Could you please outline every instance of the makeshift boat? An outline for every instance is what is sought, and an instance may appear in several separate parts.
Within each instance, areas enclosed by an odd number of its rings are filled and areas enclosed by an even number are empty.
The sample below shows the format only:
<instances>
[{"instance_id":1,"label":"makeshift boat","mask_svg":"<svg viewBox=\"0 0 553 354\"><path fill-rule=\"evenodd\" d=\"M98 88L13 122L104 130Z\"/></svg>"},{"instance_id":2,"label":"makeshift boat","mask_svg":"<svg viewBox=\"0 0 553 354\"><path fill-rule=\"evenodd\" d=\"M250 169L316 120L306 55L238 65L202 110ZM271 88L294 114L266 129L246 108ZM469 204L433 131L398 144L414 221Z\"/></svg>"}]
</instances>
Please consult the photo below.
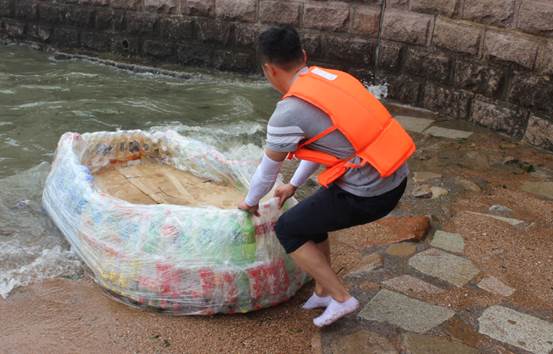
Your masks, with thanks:
<instances>
[{"instance_id":1,"label":"makeshift boat","mask_svg":"<svg viewBox=\"0 0 553 354\"><path fill-rule=\"evenodd\" d=\"M96 282L117 299L134 306L155 308L175 314L208 314L245 312L276 305L290 298L307 281L307 276L287 256L275 236L273 227L281 213L297 201L290 199L281 211L275 199L264 200L260 206L261 217L252 217L236 208L257 165L256 161L231 159L211 146L173 132L118 131L80 134L68 132L61 137L43 195L44 208L91 272Z\"/></svg>"}]
</instances>

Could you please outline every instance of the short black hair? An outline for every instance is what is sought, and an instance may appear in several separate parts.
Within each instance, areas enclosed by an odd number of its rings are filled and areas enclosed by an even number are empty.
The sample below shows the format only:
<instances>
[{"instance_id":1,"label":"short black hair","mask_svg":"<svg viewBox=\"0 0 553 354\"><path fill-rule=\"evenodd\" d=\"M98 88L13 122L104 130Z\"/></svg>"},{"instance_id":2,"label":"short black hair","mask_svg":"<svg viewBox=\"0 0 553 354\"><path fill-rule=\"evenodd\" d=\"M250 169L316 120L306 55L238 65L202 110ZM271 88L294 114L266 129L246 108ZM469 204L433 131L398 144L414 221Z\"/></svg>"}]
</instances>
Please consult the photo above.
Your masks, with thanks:
<instances>
[{"instance_id":1,"label":"short black hair","mask_svg":"<svg viewBox=\"0 0 553 354\"><path fill-rule=\"evenodd\" d=\"M267 62L275 64L286 69L302 61L304 57L303 50L298 32L293 27L287 26L281 26L277 27L272 27L264 31L259 35L258 42L258 49L262 62Z\"/></svg>"}]
</instances>

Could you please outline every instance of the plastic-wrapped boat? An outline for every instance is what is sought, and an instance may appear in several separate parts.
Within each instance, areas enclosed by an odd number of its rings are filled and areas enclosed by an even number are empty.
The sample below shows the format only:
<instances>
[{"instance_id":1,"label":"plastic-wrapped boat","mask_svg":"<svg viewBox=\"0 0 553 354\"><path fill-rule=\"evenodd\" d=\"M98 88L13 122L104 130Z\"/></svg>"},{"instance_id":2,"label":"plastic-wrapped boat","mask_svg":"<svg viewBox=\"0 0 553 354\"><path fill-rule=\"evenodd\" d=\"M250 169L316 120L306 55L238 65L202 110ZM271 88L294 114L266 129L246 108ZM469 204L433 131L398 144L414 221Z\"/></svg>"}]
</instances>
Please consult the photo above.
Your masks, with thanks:
<instances>
[{"instance_id":1,"label":"plastic-wrapped boat","mask_svg":"<svg viewBox=\"0 0 553 354\"><path fill-rule=\"evenodd\" d=\"M275 305L287 300L306 282L307 276L287 256L275 236L273 227L281 213L274 198L260 204L261 217L253 217L235 208L235 203L224 198L200 201L204 195L225 196L227 191L239 191L241 196L256 166L256 161L230 159L209 145L173 132L118 131L80 134L68 132L61 137L43 195L44 208L92 273L96 282L117 299L131 305L156 308L171 313L184 315L246 312ZM286 203L284 210L297 202L292 199ZM198 193L200 186L206 193Z\"/></svg>"}]
</instances>

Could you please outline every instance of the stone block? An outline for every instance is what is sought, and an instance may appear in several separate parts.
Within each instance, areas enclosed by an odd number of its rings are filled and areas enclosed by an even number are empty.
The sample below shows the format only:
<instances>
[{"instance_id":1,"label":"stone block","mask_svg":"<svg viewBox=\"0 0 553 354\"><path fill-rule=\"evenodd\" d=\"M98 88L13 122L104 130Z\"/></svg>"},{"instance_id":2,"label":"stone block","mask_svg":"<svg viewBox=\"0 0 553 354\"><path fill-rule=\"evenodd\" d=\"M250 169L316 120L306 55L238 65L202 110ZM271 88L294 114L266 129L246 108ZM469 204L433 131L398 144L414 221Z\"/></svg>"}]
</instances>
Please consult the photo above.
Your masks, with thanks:
<instances>
[{"instance_id":1,"label":"stone block","mask_svg":"<svg viewBox=\"0 0 553 354\"><path fill-rule=\"evenodd\" d=\"M194 24L192 20L188 19L178 16L174 17L165 17L161 18L159 24L161 37L165 39L172 41L179 41L188 40L193 38L194 30Z\"/></svg>"},{"instance_id":2,"label":"stone block","mask_svg":"<svg viewBox=\"0 0 553 354\"><path fill-rule=\"evenodd\" d=\"M14 38L18 38L23 37L24 33L25 35L26 24L15 20L8 19L4 19L3 22L5 31L8 35L9 37Z\"/></svg>"},{"instance_id":3,"label":"stone block","mask_svg":"<svg viewBox=\"0 0 553 354\"><path fill-rule=\"evenodd\" d=\"M74 29L62 28L54 28L54 29L50 38L50 42L54 44L60 48L74 48L79 46L79 34L78 30Z\"/></svg>"},{"instance_id":4,"label":"stone block","mask_svg":"<svg viewBox=\"0 0 553 354\"><path fill-rule=\"evenodd\" d=\"M443 293L444 289L438 287L424 281L420 279L413 277L409 275L403 275L384 281L383 284L390 289L395 290L408 295L412 293L417 293L436 294Z\"/></svg>"},{"instance_id":5,"label":"stone block","mask_svg":"<svg viewBox=\"0 0 553 354\"><path fill-rule=\"evenodd\" d=\"M177 0L144 0L144 5L146 10L148 11L152 11L160 13L173 13L176 11L177 7Z\"/></svg>"},{"instance_id":6,"label":"stone block","mask_svg":"<svg viewBox=\"0 0 553 354\"><path fill-rule=\"evenodd\" d=\"M159 59L166 59L174 54L175 50L171 42L150 40L145 40L143 44L143 52L145 55L153 57Z\"/></svg>"},{"instance_id":7,"label":"stone block","mask_svg":"<svg viewBox=\"0 0 553 354\"><path fill-rule=\"evenodd\" d=\"M299 3L291 3L279 1L261 1L259 5L260 6L259 13L259 18L262 23L283 24L289 25L298 26L300 17L300 13L301 7Z\"/></svg>"},{"instance_id":8,"label":"stone block","mask_svg":"<svg viewBox=\"0 0 553 354\"><path fill-rule=\"evenodd\" d=\"M372 37L377 37L378 35L380 24L380 8L376 8L367 6L362 6L354 9L352 21L352 32L362 34L367 34Z\"/></svg>"},{"instance_id":9,"label":"stone block","mask_svg":"<svg viewBox=\"0 0 553 354\"><path fill-rule=\"evenodd\" d=\"M142 0L111 0L111 7L117 9L127 9L138 10L141 8L142 4Z\"/></svg>"},{"instance_id":10,"label":"stone block","mask_svg":"<svg viewBox=\"0 0 553 354\"><path fill-rule=\"evenodd\" d=\"M430 304L414 299L398 293L383 289L378 292L371 300L360 312L358 316L363 319L372 321L385 322L415 333L424 333L446 321L455 314L452 310L443 307Z\"/></svg>"},{"instance_id":11,"label":"stone block","mask_svg":"<svg viewBox=\"0 0 553 354\"><path fill-rule=\"evenodd\" d=\"M390 99L394 99L408 104L416 104L418 100L419 95L421 88L421 83L420 79L415 79L411 77L404 75L386 75L385 78L389 85L388 90L388 94Z\"/></svg>"},{"instance_id":12,"label":"stone block","mask_svg":"<svg viewBox=\"0 0 553 354\"><path fill-rule=\"evenodd\" d=\"M183 9L183 12L188 15L194 16L215 17L215 0L187 0L186 5Z\"/></svg>"},{"instance_id":13,"label":"stone block","mask_svg":"<svg viewBox=\"0 0 553 354\"><path fill-rule=\"evenodd\" d=\"M515 290L502 282L498 279L492 276L488 276L480 281L480 282L476 285L482 289L495 294L506 297L511 296Z\"/></svg>"},{"instance_id":14,"label":"stone block","mask_svg":"<svg viewBox=\"0 0 553 354\"><path fill-rule=\"evenodd\" d=\"M478 320L479 324L479 332L501 342L506 343L533 353L542 354L549 354L553 349L553 324L544 320L528 315L500 305L496 305L486 309L482 315Z\"/></svg>"},{"instance_id":15,"label":"stone block","mask_svg":"<svg viewBox=\"0 0 553 354\"><path fill-rule=\"evenodd\" d=\"M406 58L404 64L404 70L407 74L429 78L434 81L443 83L447 83L449 77L450 65L449 57L443 54L434 52L424 48L408 48L406 54Z\"/></svg>"},{"instance_id":16,"label":"stone block","mask_svg":"<svg viewBox=\"0 0 553 354\"><path fill-rule=\"evenodd\" d=\"M476 55L478 52L483 29L480 27L468 22L450 20L442 17L438 17L434 28L433 43L438 47L458 52Z\"/></svg>"},{"instance_id":17,"label":"stone block","mask_svg":"<svg viewBox=\"0 0 553 354\"><path fill-rule=\"evenodd\" d=\"M341 2L326 2L322 3L305 4L304 8L304 13L303 20L305 29L306 28L316 29L337 32L335 31L344 31L347 27L348 22L350 15L350 7L347 3Z\"/></svg>"},{"instance_id":18,"label":"stone block","mask_svg":"<svg viewBox=\"0 0 553 354\"><path fill-rule=\"evenodd\" d=\"M94 27L95 16L95 12L93 8L84 7L80 6L74 6L66 9L65 8L64 23L68 25L86 29Z\"/></svg>"},{"instance_id":19,"label":"stone block","mask_svg":"<svg viewBox=\"0 0 553 354\"><path fill-rule=\"evenodd\" d=\"M548 150L553 151L553 123L544 119L535 116L531 116L529 120L527 129L524 136L524 141L528 143Z\"/></svg>"},{"instance_id":20,"label":"stone block","mask_svg":"<svg viewBox=\"0 0 553 354\"><path fill-rule=\"evenodd\" d=\"M240 45L245 46L251 47L256 45L257 38L260 32L259 27L249 24L236 24L234 30L235 42Z\"/></svg>"},{"instance_id":21,"label":"stone block","mask_svg":"<svg viewBox=\"0 0 553 354\"><path fill-rule=\"evenodd\" d=\"M37 7L33 0L17 0L15 3L14 13L16 18L24 20L32 20L36 19L37 15Z\"/></svg>"},{"instance_id":22,"label":"stone block","mask_svg":"<svg viewBox=\"0 0 553 354\"><path fill-rule=\"evenodd\" d=\"M400 69L401 65L402 49L402 45L392 42L383 41L377 49L378 57L377 70L383 70L387 72L396 72Z\"/></svg>"},{"instance_id":23,"label":"stone block","mask_svg":"<svg viewBox=\"0 0 553 354\"><path fill-rule=\"evenodd\" d=\"M216 0L216 4L215 8L217 17L227 20L234 20L246 22L255 22L257 13L257 0Z\"/></svg>"},{"instance_id":24,"label":"stone block","mask_svg":"<svg viewBox=\"0 0 553 354\"><path fill-rule=\"evenodd\" d=\"M431 83L427 83L424 88L423 93L423 98L422 103L423 107L433 111L445 114L455 118L459 118L463 119L468 118L469 112L469 103L473 96L473 94L463 91L438 86Z\"/></svg>"},{"instance_id":25,"label":"stone block","mask_svg":"<svg viewBox=\"0 0 553 354\"><path fill-rule=\"evenodd\" d=\"M432 336L409 333L402 334L401 345L405 349L405 353L414 354L443 354L447 353L454 354L477 354L481 352L474 348L468 346L458 341L453 340L447 337L439 336Z\"/></svg>"},{"instance_id":26,"label":"stone block","mask_svg":"<svg viewBox=\"0 0 553 354\"><path fill-rule=\"evenodd\" d=\"M541 34L553 36L553 3L548 0L524 0L520 6L518 20L518 28L531 33Z\"/></svg>"},{"instance_id":27,"label":"stone block","mask_svg":"<svg viewBox=\"0 0 553 354\"><path fill-rule=\"evenodd\" d=\"M302 44L307 53L309 58L313 58L315 59L323 57L322 46L322 39L320 34L316 33L302 32L300 35L302 42Z\"/></svg>"},{"instance_id":28,"label":"stone block","mask_svg":"<svg viewBox=\"0 0 553 354\"><path fill-rule=\"evenodd\" d=\"M386 7L391 8L401 9L408 10L409 4L409 0L387 0L386 3Z\"/></svg>"},{"instance_id":29,"label":"stone block","mask_svg":"<svg viewBox=\"0 0 553 354\"><path fill-rule=\"evenodd\" d=\"M486 102L478 99L474 99L473 102L471 111L470 120L481 125L497 131L503 132L511 136L522 138L524 134L528 121L528 113L521 109L513 109Z\"/></svg>"},{"instance_id":30,"label":"stone block","mask_svg":"<svg viewBox=\"0 0 553 354\"><path fill-rule=\"evenodd\" d=\"M0 17L11 17L13 16L14 8L14 0L0 0Z\"/></svg>"},{"instance_id":31,"label":"stone block","mask_svg":"<svg viewBox=\"0 0 553 354\"><path fill-rule=\"evenodd\" d=\"M207 42L220 44L225 45L229 44L233 38L234 26L231 22L209 19L203 19L195 21L195 31L197 39L203 42Z\"/></svg>"},{"instance_id":32,"label":"stone block","mask_svg":"<svg viewBox=\"0 0 553 354\"><path fill-rule=\"evenodd\" d=\"M509 31L488 30L485 37L483 48L484 56L493 58L504 61L513 62L518 64L526 68L531 69L534 67L535 61L540 43L537 39L517 32Z\"/></svg>"},{"instance_id":33,"label":"stone block","mask_svg":"<svg viewBox=\"0 0 553 354\"><path fill-rule=\"evenodd\" d=\"M540 73L546 75L550 75L553 79L553 40L549 40L543 44L538 55L537 64L536 63L537 69Z\"/></svg>"},{"instance_id":34,"label":"stone block","mask_svg":"<svg viewBox=\"0 0 553 354\"><path fill-rule=\"evenodd\" d=\"M109 5L110 1L108 0L79 0L79 4L84 5L101 6L105 6Z\"/></svg>"},{"instance_id":35,"label":"stone block","mask_svg":"<svg viewBox=\"0 0 553 354\"><path fill-rule=\"evenodd\" d=\"M202 66L206 66L212 63L213 50L201 43L191 43L182 44L177 46L177 58L179 63L183 65Z\"/></svg>"},{"instance_id":36,"label":"stone block","mask_svg":"<svg viewBox=\"0 0 553 354\"><path fill-rule=\"evenodd\" d=\"M463 8L463 18L468 20L496 26L504 27L509 26L513 22L515 10L515 0L488 0L484 1L480 0L465 0Z\"/></svg>"},{"instance_id":37,"label":"stone block","mask_svg":"<svg viewBox=\"0 0 553 354\"><path fill-rule=\"evenodd\" d=\"M383 20L382 38L390 40L398 41L413 44L426 45L430 27L432 20L432 16L428 15L396 10L389 10L384 13Z\"/></svg>"},{"instance_id":38,"label":"stone block","mask_svg":"<svg viewBox=\"0 0 553 354\"><path fill-rule=\"evenodd\" d=\"M416 244L409 242L401 242L399 243L393 244L387 247L386 252L387 255L398 257L407 257L413 255L416 251Z\"/></svg>"},{"instance_id":39,"label":"stone block","mask_svg":"<svg viewBox=\"0 0 553 354\"><path fill-rule=\"evenodd\" d=\"M430 227L430 218L422 215L418 215L414 216L389 216L375 222L379 225L389 229L392 233L396 235L398 240L415 240L420 241L425 237Z\"/></svg>"},{"instance_id":40,"label":"stone block","mask_svg":"<svg viewBox=\"0 0 553 354\"><path fill-rule=\"evenodd\" d=\"M39 3L37 9L40 22L54 25L63 24L65 23L66 14L68 13L68 8L64 7L57 6L53 6L49 4L43 3Z\"/></svg>"},{"instance_id":41,"label":"stone block","mask_svg":"<svg viewBox=\"0 0 553 354\"><path fill-rule=\"evenodd\" d=\"M95 12L95 21L94 28L98 31L112 30L112 23L115 14L109 9L102 9ZM122 16L123 26L124 24L124 16Z\"/></svg>"},{"instance_id":42,"label":"stone block","mask_svg":"<svg viewBox=\"0 0 553 354\"><path fill-rule=\"evenodd\" d=\"M431 246L455 253L464 253L464 241L463 237L459 234L455 233L451 233L439 230L435 232L435 233L431 242Z\"/></svg>"},{"instance_id":43,"label":"stone block","mask_svg":"<svg viewBox=\"0 0 553 354\"><path fill-rule=\"evenodd\" d=\"M86 31L81 33L81 46L87 49L91 49L95 51L102 52L109 52L111 49L111 35L106 33L90 32Z\"/></svg>"},{"instance_id":44,"label":"stone block","mask_svg":"<svg viewBox=\"0 0 553 354\"><path fill-rule=\"evenodd\" d=\"M238 72L249 73L255 71L256 67L255 58L255 53L239 52L227 50L219 50L215 52L213 58L213 65L216 69L221 70L225 70Z\"/></svg>"},{"instance_id":45,"label":"stone block","mask_svg":"<svg viewBox=\"0 0 553 354\"><path fill-rule=\"evenodd\" d=\"M431 248L414 256L409 260L408 264L422 273L445 281L458 287L462 287L472 279L480 272L471 261L465 258L458 256L433 248Z\"/></svg>"},{"instance_id":46,"label":"stone block","mask_svg":"<svg viewBox=\"0 0 553 354\"><path fill-rule=\"evenodd\" d=\"M413 11L444 15L450 17L455 13L457 2L457 0L411 0L411 10Z\"/></svg>"},{"instance_id":47,"label":"stone block","mask_svg":"<svg viewBox=\"0 0 553 354\"><path fill-rule=\"evenodd\" d=\"M323 46L327 57L333 62L338 62L345 66L349 64L354 65L371 65L375 46L375 43L368 40L346 37L329 35L324 38Z\"/></svg>"},{"instance_id":48,"label":"stone block","mask_svg":"<svg viewBox=\"0 0 553 354\"><path fill-rule=\"evenodd\" d=\"M528 108L532 110L545 112L547 114L553 114L553 100L550 98L553 97L553 81L545 77L530 74L523 72L516 72L511 83L511 88L509 92L509 101L517 105Z\"/></svg>"},{"instance_id":49,"label":"stone block","mask_svg":"<svg viewBox=\"0 0 553 354\"><path fill-rule=\"evenodd\" d=\"M143 35L154 34L155 29L159 18L156 14L152 14L143 12L135 12L127 14L126 19L126 32L132 35Z\"/></svg>"},{"instance_id":50,"label":"stone block","mask_svg":"<svg viewBox=\"0 0 553 354\"><path fill-rule=\"evenodd\" d=\"M453 66L453 82L456 87L491 97L494 97L500 94L501 89L505 82L505 70L485 65L461 60L457 60Z\"/></svg>"}]
</instances>

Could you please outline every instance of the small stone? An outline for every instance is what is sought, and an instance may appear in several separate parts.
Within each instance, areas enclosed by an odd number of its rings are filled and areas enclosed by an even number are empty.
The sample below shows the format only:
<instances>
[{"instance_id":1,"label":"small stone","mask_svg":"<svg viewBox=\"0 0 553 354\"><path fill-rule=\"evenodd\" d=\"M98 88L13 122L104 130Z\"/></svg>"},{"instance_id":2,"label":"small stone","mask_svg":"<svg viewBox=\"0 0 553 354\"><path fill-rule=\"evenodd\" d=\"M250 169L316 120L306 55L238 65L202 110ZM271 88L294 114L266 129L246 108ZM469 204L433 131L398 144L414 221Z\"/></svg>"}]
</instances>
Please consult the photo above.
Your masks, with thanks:
<instances>
[{"instance_id":1,"label":"small stone","mask_svg":"<svg viewBox=\"0 0 553 354\"><path fill-rule=\"evenodd\" d=\"M413 197L418 198L430 199L433 195L432 191L431 186L425 184L419 186L414 189L412 193Z\"/></svg>"},{"instance_id":2,"label":"small stone","mask_svg":"<svg viewBox=\"0 0 553 354\"><path fill-rule=\"evenodd\" d=\"M400 257L405 257L413 255L416 251L416 245L413 243L408 242L404 242L404 243L393 244L389 246L386 250L386 252L388 255Z\"/></svg>"},{"instance_id":3,"label":"small stone","mask_svg":"<svg viewBox=\"0 0 553 354\"><path fill-rule=\"evenodd\" d=\"M415 172L414 174L413 181L416 183L421 183L429 181L429 180L442 178L442 175L437 173L429 172Z\"/></svg>"},{"instance_id":4,"label":"small stone","mask_svg":"<svg viewBox=\"0 0 553 354\"><path fill-rule=\"evenodd\" d=\"M459 234L455 233L451 233L439 230L434 234L431 244L433 247L440 248L444 250L456 253L464 253L464 241L463 237Z\"/></svg>"},{"instance_id":5,"label":"small stone","mask_svg":"<svg viewBox=\"0 0 553 354\"><path fill-rule=\"evenodd\" d=\"M462 287L480 272L471 261L465 258L454 255L435 248L432 248L417 254L410 259L408 263L410 266L427 275L441 279L458 287Z\"/></svg>"},{"instance_id":6,"label":"small stone","mask_svg":"<svg viewBox=\"0 0 553 354\"><path fill-rule=\"evenodd\" d=\"M432 195L432 199L436 199L441 197L444 196L448 195L448 193L449 193L447 189L440 187L432 186L431 189Z\"/></svg>"},{"instance_id":7,"label":"small stone","mask_svg":"<svg viewBox=\"0 0 553 354\"><path fill-rule=\"evenodd\" d=\"M526 182L522 185L521 189L526 192L530 193L547 198L553 200L553 182Z\"/></svg>"},{"instance_id":8,"label":"small stone","mask_svg":"<svg viewBox=\"0 0 553 354\"><path fill-rule=\"evenodd\" d=\"M544 354L550 353L553 348L553 324L544 320L519 312L503 306L496 305L486 309L479 319L479 332L501 342L506 343L533 353Z\"/></svg>"},{"instance_id":9,"label":"small stone","mask_svg":"<svg viewBox=\"0 0 553 354\"><path fill-rule=\"evenodd\" d=\"M423 335L411 333L405 333L402 337L402 347L406 349L406 353L413 354L441 354L445 353L466 354L479 354L478 350L456 341L454 341L446 337L442 337Z\"/></svg>"},{"instance_id":10,"label":"small stone","mask_svg":"<svg viewBox=\"0 0 553 354\"><path fill-rule=\"evenodd\" d=\"M383 282L385 286L392 289L403 293L408 294L412 292L419 293L436 294L444 292L444 289L442 289L424 281L409 275L402 275Z\"/></svg>"},{"instance_id":11,"label":"small stone","mask_svg":"<svg viewBox=\"0 0 553 354\"><path fill-rule=\"evenodd\" d=\"M497 204L493 204L489 209L490 212L497 214L509 214L513 212L513 210L505 206Z\"/></svg>"},{"instance_id":12,"label":"small stone","mask_svg":"<svg viewBox=\"0 0 553 354\"><path fill-rule=\"evenodd\" d=\"M390 342L389 340L382 336L368 330L359 330L351 334L339 336L334 340L332 342L330 346L330 354L348 354L371 353L393 354L397 354L398 352Z\"/></svg>"},{"instance_id":13,"label":"small stone","mask_svg":"<svg viewBox=\"0 0 553 354\"><path fill-rule=\"evenodd\" d=\"M430 218L427 216L390 216L379 220L375 223L387 228L399 238L406 240L412 240L421 241L426 235L430 227Z\"/></svg>"},{"instance_id":14,"label":"small stone","mask_svg":"<svg viewBox=\"0 0 553 354\"><path fill-rule=\"evenodd\" d=\"M515 290L494 277L490 276L481 280L481 281L476 285L482 289L501 296L508 297L513 294Z\"/></svg>"},{"instance_id":15,"label":"small stone","mask_svg":"<svg viewBox=\"0 0 553 354\"><path fill-rule=\"evenodd\" d=\"M471 132L445 128L434 126L425 131L424 133L435 137L441 137L451 139L466 139L470 137L473 133Z\"/></svg>"},{"instance_id":16,"label":"small stone","mask_svg":"<svg viewBox=\"0 0 553 354\"><path fill-rule=\"evenodd\" d=\"M444 307L434 305L423 302L389 290L383 289L377 293L365 307L360 312L358 316L362 319L371 321L386 322L412 332L423 333L437 326L451 318L455 313L451 310Z\"/></svg>"},{"instance_id":17,"label":"small stone","mask_svg":"<svg viewBox=\"0 0 553 354\"><path fill-rule=\"evenodd\" d=\"M383 259L381 255L377 253L374 253L369 255L362 258L358 267L356 268L347 275L347 277L357 277L365 275L379 268L383 265Z\"/></svg>"},{"instance_id":18,"label":"small stone","mask_svg":"<svg viewBox=\"0 0 553 354\"><path fill-rule=\"evenodd\" d=\"M394 118L398 121L403 128L407 130L412 132L421 133L433 124L434 120L430 119L410 117L411 116L395 116Z\"/></svg>"},{"instance_id":19,"label":"small stone","mask_svg":"<svg viewBox=\"0 0 553 354\"><path fill-rule=\"evenodd\" d=\"M516 226L524 223L524 221L512 218L510 218L494 215L481 213L468 211L466 212L475 215L487 217L495 219L500 221L505 222L513 226Z\"/></svg>"},{"instance_id":20,"label":"small stone","mask_svg":"<svg viewBox=\"0 0 553 354\"><path fill-rule=\"evenodd\" d=\"M469 180L462 178L457 178L456 182L465 190L467 191L474 192L478 193L481 192L481 188L475 183Z\"/></svg>"}]
</instances>

